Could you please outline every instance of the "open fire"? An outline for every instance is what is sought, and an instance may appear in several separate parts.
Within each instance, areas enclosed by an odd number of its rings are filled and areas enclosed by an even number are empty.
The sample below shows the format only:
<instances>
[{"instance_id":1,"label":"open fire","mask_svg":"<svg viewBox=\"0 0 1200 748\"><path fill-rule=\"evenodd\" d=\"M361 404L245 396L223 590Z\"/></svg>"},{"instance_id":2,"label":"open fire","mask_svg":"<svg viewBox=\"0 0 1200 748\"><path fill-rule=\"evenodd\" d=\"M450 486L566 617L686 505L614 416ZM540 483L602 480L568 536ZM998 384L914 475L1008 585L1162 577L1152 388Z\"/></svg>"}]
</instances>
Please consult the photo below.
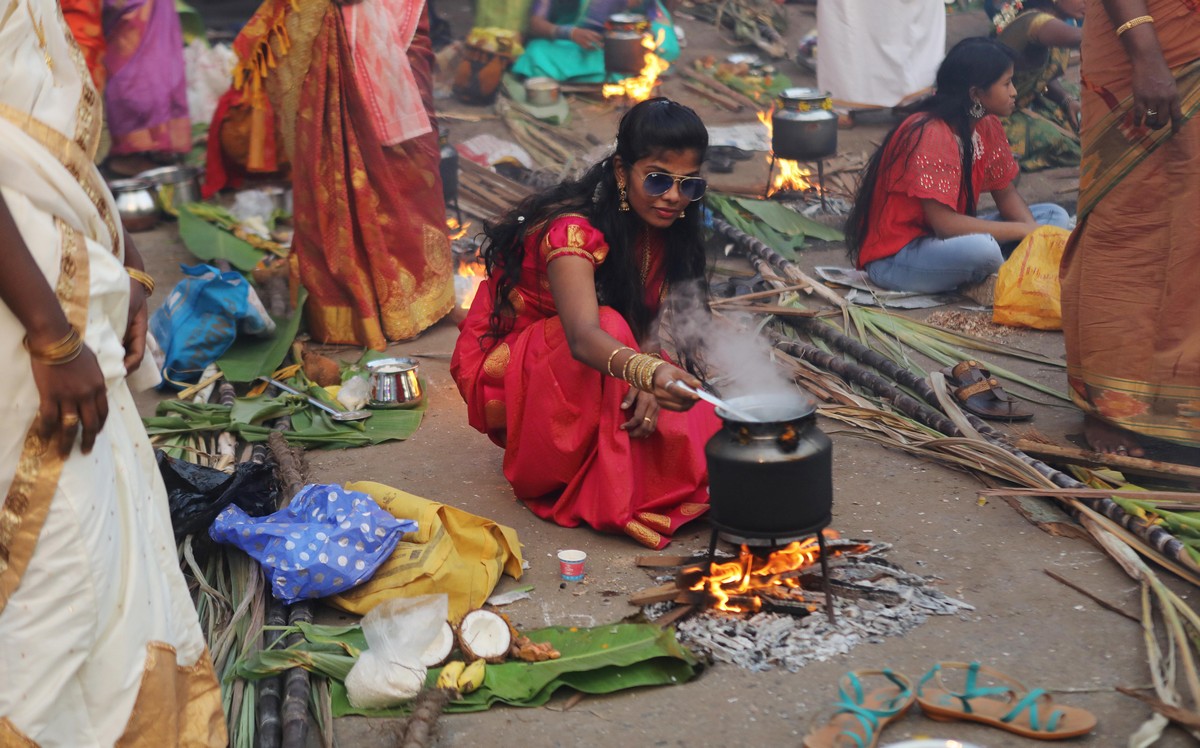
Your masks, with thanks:
<instances>
[{"instance_id":1,"label":"open fire","mask_svg":"<svg viewBox=\"0 0 1200 748\"><path fill-rule=\"evenodd\" d=\"M669 63L654 53L665 39L665 31L660 29L656 38L646 34L642 43L647 52L645 56L645 64L639 75L624 79L617 83L603 85L602 90L604 98L625 97L631 103L641 102L651 97L660 75L669 68Z\"/></svg>"},{"instance_id":2,"label":"open fire","mask_svg":"<svg viewBox=\"0 0 1200 748\"><path fill-rule=\"evenodd\" d=\"M454 283L456 302L460 309L469 309L480 285L486 276L485 264L478 258L477 248L472 245L463 250L461 241L468 235L471 225L468 221L460 226L457 220L452 217L447 220L447 230L448 236L453 245L452 249L456 267L456 274Z\"/></svg>"},{"instance_id":3,"label":"open fire","mask_svg":"<svg viewBox=\"0 0 1200 748\"><path fill-rule=\"evenodd\" d=\"M819 543L815 536L802 541L795 541L771 553L764 559L758 558L746 545L742 545L738 560L725 563L711 563L709 574L691 586L690 590L707 592L715 609L730 612L757 612L763 606L762 595L768 595L777 588L801 589L800 575L819 561ZM839 537L836 531L824 530L825 540L834 540Z\"/></svg>"},{"instance_id":4,"label":"open fire","mask_svg":"<svg viewBox=\"0 0 1200 748\"><path fill-rule=\"evenodd\" d=\"M811 180L812 171L793 160L774 158L769 154L767 158L770 169L771 161L778 169L778 173L774 175L773 181L768 187L767 196L783 191L789 191L800 192L810 190L819 191L818 185ZM757 113L757 117L766 126L768 133L768 141L773 137L773 116L775 109L773 107L766 111Z\"/></svg>"}]
</instances>

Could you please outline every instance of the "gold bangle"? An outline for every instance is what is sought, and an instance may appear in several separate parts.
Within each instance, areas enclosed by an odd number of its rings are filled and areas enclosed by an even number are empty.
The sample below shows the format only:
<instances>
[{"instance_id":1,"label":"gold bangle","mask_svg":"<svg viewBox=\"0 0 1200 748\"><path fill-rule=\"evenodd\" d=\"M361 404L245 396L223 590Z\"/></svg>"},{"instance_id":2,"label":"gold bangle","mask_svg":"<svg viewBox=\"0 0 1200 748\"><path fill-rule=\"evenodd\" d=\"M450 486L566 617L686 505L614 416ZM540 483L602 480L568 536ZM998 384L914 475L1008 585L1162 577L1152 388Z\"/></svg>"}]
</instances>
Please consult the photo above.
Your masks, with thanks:
<instances>
[{"instance_id":1,"label":"gold bangle","mask_svg":"<svg viewBox=\"0 0 1200 748\"><path fill-rule=\"evenodd\" d=\"M611 369L611 365L616 355L622 351L628 350L634 353L633 349L627 346L621 346L614 350L607 359L606 366L607 374L611 377L615 377L615 375Z\"/></svg>"},{"instance_id":2,"label":"gold bangle","mask_svg":"<svg viewBox=\"0 0 1200 748\"><path fill-rule=\"evenodd\" d=\"M658 369L666 363L660 359L655 358L653 364L649 366L643 382L645 386L642 388L647 392L654 392L654 377Z\"/></svg>"},{"instance_id":3,"label":"gold bangle","mask_svg":"<svg viewBox=\"0 0 1200 748\"><path fill-rule=\"evenodd\" d=\"M73 326L69 333L62 339L44 349L35 351L29 344L27 335L23 342L25 347L35 361L49 365L59 365L67 363L78 357L84 345L83 339Z\"/></svg>"},{"instance_id":4,"label":"gold bangle","mask_svg":"<svg viewBox=\"0 0 1200 748\"><path fill-rule=\"evenodd\" d=\"M143 286L147 296L153 295L155 288L155 283L153 277L143 271L133 268L126 267L126 271L130 278Z\"/></svg>"},{"instance_id":5,"label":"gold bangle","mask_svg":"<svg viewBox=\"0 0 1200 748\"><path fill-rule=\"evenodd\" d=\"M1142 15L1129 20L1117 28L1115 33L1119 37L1129 30L1137 26L1147 23L1153 23L1154 20L1152 16L1148 15Z\"/></svg>"}]
</instances>

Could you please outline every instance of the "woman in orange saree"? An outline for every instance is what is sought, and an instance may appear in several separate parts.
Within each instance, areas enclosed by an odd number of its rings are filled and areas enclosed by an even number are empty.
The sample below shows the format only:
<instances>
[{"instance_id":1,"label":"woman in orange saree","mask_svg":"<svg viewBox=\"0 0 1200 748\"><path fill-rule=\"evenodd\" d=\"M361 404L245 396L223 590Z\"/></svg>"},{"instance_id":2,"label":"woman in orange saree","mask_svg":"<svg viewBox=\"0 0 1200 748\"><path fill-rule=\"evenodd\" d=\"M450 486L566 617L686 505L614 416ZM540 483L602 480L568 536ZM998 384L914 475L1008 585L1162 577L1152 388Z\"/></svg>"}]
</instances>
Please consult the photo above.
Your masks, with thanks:
<instances>
[{"instance_id":1,"label":"woman in orange saree","mask_svg":"<svg viewBox=\"0 0 1200 748\"><path fill-rule=\"evenodd\" d=\"M247 167L255 172L274 165L277 136L292 164L295 233L293 243L302 282L309 294L305 310L310 334L317 341L364 346L381 350L391 341L413 338L449 312L454 302L452 267L439 169L440 156L432 116L432 50L428 34L429 22L423 0L369 0L341 5L325 0L266 0L234 44L240 57L234 87L251 110Z\"/></svg>"},{"instance_id":2,"label":"woman in orange saree","mask_svg":"<svg viewBox=\"0 0 1200 748\"><path fill-rule=\"evenodd\" d=\"M703 282L705 259L698 235L701 216L689 202L701 198L706 184L698 175L707 144L707 130L693 111L666 99L653 99L631 108L621 121L615 154L592 167L579 179L530 198L488 229L483 253L489 272L461 326L450 371L467 403L470 424L504 448L503 470L515 493L537 516L570 527L586 524L603 532L623 533L652 548L662 549L681 526L708 511L705 442L720 426L711 406L676 388L675 381L700 386L695 375L650 354L662 356L654 322L671 289Z\"/></svg>"},{"instance_id":3,"label":"woman in orange saree","mask_svg":"<svg viewBox=\"0 0 1200 748\"><path fill-rule=\"evenodd\" d=\"M1082 48L1083 118L1079 224L1066 250L1061 271L1064 326L1071 396L1086 413L1085 434L1093 449L1137 456L1144 452L1135 434L1200 447L1200 282L1196 273L1200 257L1200 123L1192 121L1200 108L1200 3L1195 0L1091 0Z\"/></svg>"}]
</instances>

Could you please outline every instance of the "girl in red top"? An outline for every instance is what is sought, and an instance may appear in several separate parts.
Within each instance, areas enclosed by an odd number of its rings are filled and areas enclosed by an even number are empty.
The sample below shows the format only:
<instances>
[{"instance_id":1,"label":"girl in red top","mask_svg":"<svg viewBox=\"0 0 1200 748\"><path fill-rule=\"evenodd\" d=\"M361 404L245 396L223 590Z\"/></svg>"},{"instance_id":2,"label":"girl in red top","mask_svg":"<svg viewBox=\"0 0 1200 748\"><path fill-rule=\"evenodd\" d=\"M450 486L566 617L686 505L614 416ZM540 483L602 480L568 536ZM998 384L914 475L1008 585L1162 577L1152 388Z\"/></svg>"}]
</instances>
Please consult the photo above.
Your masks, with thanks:
<instances>
[{"instance_id":1,"label":"girl in red top","mask_svg":"<svg viewBox=\"0 0 1200 748\"><path fill-rule=\"evenodd\" d=\"M1019 171L999 118L1009 115L1015 106L1012 52L993 40L975 36L955 44L938 69L935 94L920 105L920 109L890 132L869 162L846 227L847 245L859 268L865 268L872 282L885 288L928 293L941 292L984 281L997 270L1018 242L1042 223L1069 228L1068 212L1055 204L1026 205L1013 182ZM977 216L977 197L986 191L992 194L997 211Z\"/></svg>"},{"instance_id":2,"label":"girl in red top","mask_svg":"<svg viewBox=\"0 0 1200 748\"><path fill-rule=\"evenodd\" d=\"M450 370L467 404L470 424L504 447L503 471L517 495L536 515L565 526L587 525L605 532L623 532L651 548L663 548L680 526L708 510L705 442L721 425L710 406L675 386L676 381L698 388L702 383L688 369L662 360L655 321L660 309L676 303L667 290L699 285L701 299L706 295L699 201L707 185L699 175L708 142L706 127L691 109L666 99L652 99L632 107L620 121L615 152L575 180L529 198L496 223L487 225L483 254L488 274L461 326Z\"/></svg>"}]
</instances>

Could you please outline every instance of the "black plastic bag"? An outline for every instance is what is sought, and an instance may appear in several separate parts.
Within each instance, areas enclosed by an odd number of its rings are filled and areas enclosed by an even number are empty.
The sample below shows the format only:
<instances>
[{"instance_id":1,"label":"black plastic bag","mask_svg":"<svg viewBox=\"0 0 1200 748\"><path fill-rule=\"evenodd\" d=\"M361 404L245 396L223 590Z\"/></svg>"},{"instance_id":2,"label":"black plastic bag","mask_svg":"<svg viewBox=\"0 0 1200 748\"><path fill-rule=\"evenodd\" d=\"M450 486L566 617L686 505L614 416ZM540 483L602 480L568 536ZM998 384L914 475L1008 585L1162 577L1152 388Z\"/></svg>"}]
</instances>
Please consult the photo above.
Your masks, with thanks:
<instances>
[{"instance_id":1,"label":"black plastic bag","mask_svg":"<svg viewBox=\"0 0 1200 748\"><path fill-rule=\"evenodd\" d=\"M160 472L166 485L171 519L177 541L190 534L206 535L209 527L221 510L232 502L252 516L262 516L275 512L280 489L273 466L269 464L248 462L238 464L232 474L186 462L169 456L160 450L157 455Z\"/></svg>"}]
</instances>

